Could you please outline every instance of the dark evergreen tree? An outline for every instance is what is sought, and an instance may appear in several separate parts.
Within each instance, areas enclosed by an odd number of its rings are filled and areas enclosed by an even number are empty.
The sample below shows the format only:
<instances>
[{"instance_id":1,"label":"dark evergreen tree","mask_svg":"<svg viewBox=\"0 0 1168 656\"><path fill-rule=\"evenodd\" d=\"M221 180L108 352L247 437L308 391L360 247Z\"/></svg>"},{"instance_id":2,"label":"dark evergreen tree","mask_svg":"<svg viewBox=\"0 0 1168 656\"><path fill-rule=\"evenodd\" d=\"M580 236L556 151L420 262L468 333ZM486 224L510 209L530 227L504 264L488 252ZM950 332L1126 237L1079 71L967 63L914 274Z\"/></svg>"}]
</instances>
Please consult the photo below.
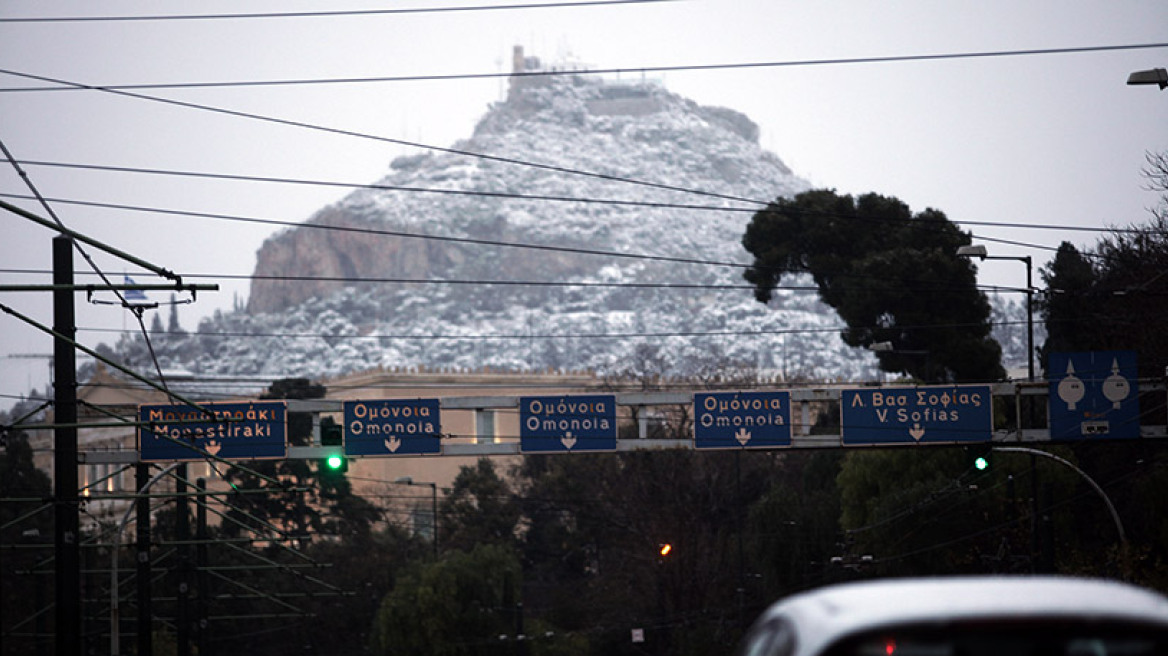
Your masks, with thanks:
<instances>
[{"instance_id":1,"label":"dark evergreen tree","mask_svg":"<svg viewBox=\"0 0 1168 656\"><path fill-rule=\"evenodd\" d=\"M1055 258L1039 272L1048 292L1038 299L1037 306L1047 329L1047 341L1038 349L1043 363L1051 352L1091 351L1098 340L1095 335L1096 325L1090 318L1094 313L1090 303L1085 303L1084 299L1093 296L1096 282L1096 274L1090 260L1068 241L1059 245Z\"/></svg>"},{"instance_id":2,"label":"dark evergreen tree","mask_svg":"<svg viewBox=\"0 0 1168 656\"><path fill-rule=\"evenodd\" d=\"M39 653L51 647L51 642L37 637L38 630L47 632L43 618L46 613L51 616L52 586L45 587L52 573L53 535L53 516L51 510L51 486L49 477L35 466L32 451L26 436L16 428L3 434L3 451L0 455L0 617L3 623L5 653ZM0 421L7 424L9 418L0 413ZM17 418L18 411L13 409L12 418ZM12 630L18 626L27 627L22 630Z\"/></svg>"},{"instance_id":3,"label":"dark evergreen tree","mask_svg":"<svg viewBox=\"0 0 1168 656\"><path fill-rule=\"evenodd\" d=\"M515 546L515 531L520 518L520 506L508 482L499 475L490 459L480 458L473 467L463 466L442 502L440 529L442 533L440 543L451 549L471 550L476 544L494 544Z\"/></svg>"},{"instance_id":4,"label":"dark evergreen tree","mask_svg":"<svg viewBox=\"0 0 1168 656\"><path fill-rule=\"evenodd\" d=\"M931 209L915 214L899 199L868 194L855 198L828 190L816 190L776 200L752 217L742 244L756 259L743 276L755 286L756 299L768 303L785 274L809 272L823 301L835 309L848 327L841 336L851 346L866 347L879 342L890 342L894 350L877 353L882 370L907 373L925 382L982 382L1002 379L1001 348L991 336L990 306L985 294L977 290L974 266L955 254L959 246L970 244L970 237L938 211Z\"/></svg>"},{"instance_id":5,"label":"dark evergreen tree","mask_svg":"<svg viewBox=\"0 0 1168 656\"><path fill-rule=\"evenodd\" d=\"M499 636L515 636L514 602L520 581L520 565L514 551L500 545L483 544L469 551L449 551L441 560L428 562L405 573L390 594L386 595L376 616L370 645L374 654L389 656L465 656L515 653L514 640L500 640Z\"/></svg>"}]
</instances>

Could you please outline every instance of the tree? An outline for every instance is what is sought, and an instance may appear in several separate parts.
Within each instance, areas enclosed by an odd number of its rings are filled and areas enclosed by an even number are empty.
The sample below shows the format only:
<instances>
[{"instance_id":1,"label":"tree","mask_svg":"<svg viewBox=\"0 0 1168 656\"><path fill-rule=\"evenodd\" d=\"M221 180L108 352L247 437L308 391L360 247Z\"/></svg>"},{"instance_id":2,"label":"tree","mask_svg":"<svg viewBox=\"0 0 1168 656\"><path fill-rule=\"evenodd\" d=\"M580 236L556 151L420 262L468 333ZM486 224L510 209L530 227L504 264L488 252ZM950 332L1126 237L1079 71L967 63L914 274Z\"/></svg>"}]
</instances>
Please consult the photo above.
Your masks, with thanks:
<instances>
[{"instance_id":1,"label":"tree","mask_svg":"<svg viewBox=\"0 0 1168 656\"><path fill-rule=\"evenodd\" d=\"M1040 272L1047 289L1038 305L1049 335L1042 349L1044 358L1053 352L1136 350L1140 379L1159 379L1168 366L1168 340L1163 339L1163 326L1168 317L1168 306L1163 302L1168 293L1168 153L1148 154L1143 175L1149 182L1148 190L1160 193L1157 205L1149 209L1153 218L1146 224L1113 229L1092 247L1080 249L1064 241L1054 259ZM1168 485L1168 455L1155 444L1144 441L1098 443L1086 440L1072 446L1078 464L1095 480L1115 482L1106 489L1119 511L1131 548L1128 554L1144 562L1132 569L1145 583L1165 589L1168 579L1160 574L1168 561L1168 532L1164 530L1162 500ZM1078 554L1083 572L1099 559L1097 553L1114 542L1111 535L1084 529L1075 533L1073 552ZM1140 394L1141 424L1149 425L1163 424L1168 419L1161 392ZM1095 505L1086 505L1070 518L1082 528L1110 520Z\"/></svg>"},{"instance_id":2,"label":"tree","mask_svg":"<svg viewBox=\"0 0 1168 656\"><path fill-rule=\"evenodd\" d=\"M747 526L751 551L748 556L764 589L774 598L815 586L831 575L831 557L839 555L840 511L839 487L835 484L844 456L837 450L792 451L781 460L779 473L772 477L771 486L750 508Z\"/></svg>"},{"instance_id":3,"label":"tree","mask_svg":"<svg viewBox=\"0 0 1168 656\"><path fill-rule=\"evenodd\" d=\"M1038 350L1043 363L1052 351L1089 351L1098 341L1094 333L1096 323L1089 318L1094 312L1090 303L1084 303L1083 299L1092 294L1096 281L1096 274L1089 258L1068 242L1062 242L1055 256L1047 266L1039 271L1048 292L1038 298L1036 304L1047 328L1047 339Z\"/></svg>"},{"instance_id":4,"label":"tree","mask_svg":"<svg viewBox=\"0 0 1168 656\"><path fill-rule=\"evenodd\" d=\"M1159 203L1150 210L1155 219L1164 220L1168 219L1168 152L1153 153L1149 152L1146 156L1147 165L1142 169L1142 175L1149 183L1147 190L1160 193Z\"/></svg>"},{"instance_id":5,"label":"tree","mask_svg":"<svg viewBox=\"0 0 1168 656\"><path fill-rule=\"evenodd\" d=\"M520 508L509 484L497 473L491 459L481 457L473 467L462 466L442 504L440 528L442 530L441 543L455 549L470 549L479 544L495 544L513 546L515 542L515 531L520 518Z\"/></svg>"},{"instance_id":6,"label":"tree","mask_svg":"<svg viewBox=\"0 0 1168 656\"><path fill-rule=\"evenodd\" d=\"M1082 252L1064 241L1053 261L1040 271L1048 291L1038 304L1040 312L1047 325L1048 337L1042 349L1044 357L1055 351L1137 350L1141 377L1160 377L1168 364L1168 341L1164 340L1162 326L1168 318L1168 306L1161 301L1168 293L1168 217L1156 217L1146 226L1134 226L1116 230L1100 239L1092 250Z\"/></svg>"},{"instance_id":7,"label":"tree","mask_svg":"<svg viewBox=\"0 0 1168 656\"><path fill-rule=\"evenodd\" d=\"M985 294L977 289L973 265L955 255L958 247L969 244L971 239L939 211L931 209L915 214L897 198L868 194L855 198L828 190L812 190L789 199L779 198L754 215L743 238L743 246L754 255L754 261L743 277L754 285L758 301L769 303L784 274L809 273L817 286L821 299L836 310L847 325L841 336L850 346L865 347L878 342L891 342L895 350L877 353L882 370L908 373L925 382L967 382L1002 379L1001 347L991 338L990 306Z\"/></svg>"},{"instance_id":8,"label":"tree","mask_svg":"<svg viewBox=\"0 0 1168 656\"><path fill-rule=\"evenodd\" d=\"M46 610L51 602L51 585L47 593L43 590L46 579L43 575L52 571L53 512L37 512L50 506L52 492L49 477L34 465L32 450L25 435L17 429L4 435L3 451L0 455L0 616L5 620L3 628L6 653L34 653L44 647L33 631L13 631L12 627L29 620L26 627L45 629L37 614ZM14 409L9 417L0 412L0 422L18 419L19 411ZM32 549L37 544L43 549Z\"/></svg>"},{"instance_id":9,"label":"tree","mask_svg":"<svg viewBox=\"0 0 1168 656\"><path fill-rule=\"evenodd\" d=\"M519 560L513 551L503 545L478 545L471 551L447 551L441 560L429 562L403 574L392 591L386 595L376 616L371 644L373 653L388 656L454 656L510 653L513 646L499 640L499 635L514 635L514 606L505 602L515 599L520 580Z\"/></svg>"},{"instance_id":10,"label":"tree","mask_svg":"<svg viewBox=\"0 0 1168 656\"><path fill-rule=\"evenodd\" d=\"M753 617L757 598L774 599L748 582L747 574L756 571L743 556L756 553L746 521L748 509L776 479L778 455L764 452L697 452L682 449L632 453L526 457L516 479L524 503L522 545L525 573L525 600L531 608L546 608L544 619L569 631L609 627L592 633L593 653L640 654L628 644L628 628L643 626L652 649L661 653L690 654L729 649L739 636L742 624ZM673 545L670 555L660 556L661 544Z\"/></svg>"},{"instance_id":11,"label":"tree","mask_svg":"<svg viewBox=\"0 0 1168 656\"><path fill-rule=\"evenodd\" d=\"M905 448L897 449L849 451L845 456L837 480L841 506L840 523L845 532L845 564L861 562L872 569L863 574L891 576L1029 571L1029 522L1018 521L1028 507L1016 498L1010 500L1007 479L1012 471L1019 480L1028 475L1023 458L999 459L990 471L976 471L961 448ZM1057 480L1065 486L1068 479L1064 472L1045 473L1044 481ZM1060 498L1066 498L1068 487L1059 488Z\"/></svg>"}]
</instances>

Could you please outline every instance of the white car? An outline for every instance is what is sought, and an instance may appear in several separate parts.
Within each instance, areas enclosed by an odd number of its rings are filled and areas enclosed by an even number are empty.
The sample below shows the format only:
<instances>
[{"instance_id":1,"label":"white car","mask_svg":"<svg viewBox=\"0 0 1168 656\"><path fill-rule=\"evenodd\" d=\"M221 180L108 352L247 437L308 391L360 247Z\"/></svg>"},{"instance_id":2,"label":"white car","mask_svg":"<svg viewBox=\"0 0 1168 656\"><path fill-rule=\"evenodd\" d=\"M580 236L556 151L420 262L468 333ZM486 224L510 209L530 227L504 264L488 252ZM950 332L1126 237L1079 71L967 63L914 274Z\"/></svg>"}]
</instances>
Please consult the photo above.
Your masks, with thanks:
<instances>
[{"instance_id":1,"label":"white car","mask_svg":"<svg viewBox=\"0 0 1168 656\"><path fill-rule=\"evenodd\" d=\"M761 615L742 642L740 656L1135 656L1168 655L1168 599L1151 591L1114 581L1046 576L1027 577L957 577L918 579L888 579L838 585L792 596L773 605Z\"/></svg>"}]
</instances>

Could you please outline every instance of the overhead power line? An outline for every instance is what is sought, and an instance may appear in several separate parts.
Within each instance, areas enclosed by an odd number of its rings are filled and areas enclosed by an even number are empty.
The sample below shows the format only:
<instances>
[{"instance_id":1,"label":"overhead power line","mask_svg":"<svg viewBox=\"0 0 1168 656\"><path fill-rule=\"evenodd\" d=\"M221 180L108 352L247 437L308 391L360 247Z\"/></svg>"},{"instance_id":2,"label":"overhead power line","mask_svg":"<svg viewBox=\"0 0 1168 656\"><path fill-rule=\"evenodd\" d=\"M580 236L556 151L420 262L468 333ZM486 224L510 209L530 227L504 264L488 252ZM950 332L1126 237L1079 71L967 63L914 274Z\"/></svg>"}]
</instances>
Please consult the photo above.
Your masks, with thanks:
<instances>
[{"instance_id":1,"label":"overhead power line","mask_svg":"<svg viewBox=\"0 0 1168 656\"><path fill-rule=\"evenodd\" d=\"M21 160L22 165L137 174L174 176L233 181L305 185L358 189L453 195L570 203L607 204L619 206L738 213L757 213L761 208L749 208L583 197L536 195L503 192L416 187L261 176L155 169L139 167L124 167L90 164ZM233 220L332 229L349 229L340 227L306 223L292 224L276 221L203 213L176 211L61 199L60 201L86 205ZM1030 229L1079 230L1105 232L1126 232L1122 229L1116 230L1084 228L1072 226L1032 226L1023 224L965 221L950 221L958 226L963 224ZM1057 251L1057 247L973 234L974 238L990 242L1052 252ZM817 216L859 220L882 221L880 217L865 217L857 214L818 212L803 212ZM922 230L940 230L940 228L922 223L915 225L910 222L909 227ZM408 233L396 235L423 238L431 237ZM743 201L766 205L767 201L739 199ZM4 197L22 198L16 195L0 194ZM728 266L740 266L749 267L754 265L721 265Z\"/></svg>"},{"instance_id":2,"label":"overhead power line","mask_svg":"<svg viewBox=\"0 0 1168 656\"><path fill-rule=\"evenodd\" d=\"M315 124L166 98L81 84L64 80L0 69L0 73L83 89L100 91L120 96L235 117L337 135L363 139L501 163L646 187L749 203L760 204L760 201L666 184L560 166L443 147L337 128L328 127Z\"/></svg>"},{"instance_id":3,"label":"overhead power line","mask_svg":"<svg viewBox=\"0 0 1168 656\"><path fill-rule=\"evenodd\" d=\"M1168 43L1147 43L1036 49L1014 49L1010 50L858 57L708 64L690 64L636 67L596 68L510 72L494 72L323 78L305 78L274 80L209 81L87 85L74 84L51 86L0 88L0 92L31 92L91 90L117 91L173 89L354 84L468 80L522 77L548 77L582 75L625 75L630 76L662 73L841 65L877 64L1069 54L1166 48ZM46 78L0 70L0 73L50 81Z\"/></svg>"},{"instance_id":4,"label":"overhead power line","mask_svg":"<svg viewBox=\"0 0 1168 656\"><path fill-rule=\"evenodd\" d=\"M429 285L582 288L654 289L725 291L750 291L756 288L751 284L679 283L663 282L610 282L590 280L563 280L559 281L539 280L471 279L435 278L396 278L365 276L273 275L216 273L186 273L185 277L192 279L231 280L253 280L300 282L318 282L352 284L372 284ZM772 291L785 291L814 293L820 291L816 285L778 285L768 288ZM866 280L880 279L919 284L921 280L853 274L834 274L840 277L857 277ZM958 288L952 285L914 286L916 292L948 292ZM987 285L976 285L979 290L993 292L1018 292L1025 293L1025 289ZM0 273L33 274L49 273L42 270L0 269ZM867 290L864 286L857 285L849 288L859 290Z\"/></svg>"},{"instance_id":5,"label":"overhead power line","mask_svg":"<svg viewBox=\"0 0 1168 656\"><path fill-rule=\"evenodd\" d=\"M583 7L647 4L675 2L680 0L581 0L569 2L553 2L522 4L490 4L381 9L282 12L259 12L237 13L97 16L33 17L0 18L0 23L110 22L172 21L262 19L350 17L357 16L426 14L437 13L456 13L534 9L565 9Z\"/></svg>"},{"instance_id":6,"label":"overhead power line","mask_svg":"<svg viewBox=\"0 0 1168 656\"><path fill-rule=\"evenodd\" d=\"M755 330L688 330L609 332L597 333L538 333L474 334L438 333L414 334L404 333L353 335L327 335L322 333L294 332L254 332L220 331L211 332L153 331L154 335L178 336L199 338L246 339L276 338L281 339L379 340L409 340L428 341L451 340L500 341L520 341L534 339L614 339L692 337L740 337L786 335L804 335L837 333L848 328L845 324L826 327L761 329ZM907 331L962 328L975 328L983 325L975 323L901 326L897 327ZM133 334L138 331L108 328L79 327L77 331L112 334ZM1025 319L990 322L993 327L1021 326L1026 324Z\"/></svg>"},{"instance_id":7,"label":"overhead power line","mask_svg":"<svg viewBox=\"0 0 1168 656\"><path fill-rule=\"evenodd\" d=\"M740 208L720 206L567 196L528 194L485 190L455 189L331 181L265 176L157 169L141 167L128 167L92 164L21 160L20 165L136 174L184 177L233 181L286 184L384 191L394 191L448 195L579 203L656 208L738 212L757 212L760 207ZM764 206L765 201L745 201ZM688 193L703 193L691 189Z\"/></svg>"},{"instance_id":8,"label":"overhead power line","mask_svg":"<svg viewBox=\"0 0 1168 656\"><path fill-rule=\"evenodd\" d=\"M441 241L461 242L470 244L565 251L610 256L631 256L624 253L535 244L523 244L512 242L423 234L389 230L317 224L217 213L200 212L157 207L61 198L46 198L50 202L100 208L260 224L288 227L302 227L348 231ZM1016 222L949 219L954 225L1045 231L1143 235L1158 234L1158 230L1149 228L1080 226L1065 224L1031 224ZM663 258L668 261L746 268L752 267L749 263L722 262L687 258ZM817 216L863 220L861 216L826 212L815 212ZM19 200L32 200L31 196L0 192L0 198L9 198ZM708 209L739 213L745 209L709 206ZM1051 248L1038 244L1019 244L1038 249ZM650 255L631 255L642 259L658 259ZM973 238L990 240L990 238L973 234ZM362 183L353 183L360 188Z\"/></svg>"}]
</instances>

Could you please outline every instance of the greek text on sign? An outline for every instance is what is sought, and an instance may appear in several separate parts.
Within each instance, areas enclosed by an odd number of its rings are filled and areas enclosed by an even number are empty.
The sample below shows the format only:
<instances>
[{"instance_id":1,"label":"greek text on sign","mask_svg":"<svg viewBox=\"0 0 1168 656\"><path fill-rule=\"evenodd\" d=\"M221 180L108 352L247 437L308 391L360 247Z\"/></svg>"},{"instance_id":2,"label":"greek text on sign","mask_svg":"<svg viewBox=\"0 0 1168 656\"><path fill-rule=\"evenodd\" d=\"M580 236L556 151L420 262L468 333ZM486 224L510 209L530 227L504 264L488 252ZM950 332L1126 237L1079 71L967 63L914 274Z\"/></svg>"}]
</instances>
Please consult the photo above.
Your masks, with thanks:
<instances>
[{"instance_id":1,"label":"greek text on sign","mask_svg":"<svg viewBox=\"0 0 1168 656\"><path fill-rule=\"evenodd\" d=\"M150 425L138 428L140 457L144 461L187 461L204 459L206 454L225 459L283 458L286 454L286 407L284 401L260 401L256 402L203 404L201 407L211 411L217 420L212 420L201 410L188 405L139 405L138 421Z\"/></svg>"},{"instance_id":2,"label":"greek text on sign","mask_svg":"<svg viewBox=\"0 0 1168 656\"><path fill-rule=\"evenodd\" d=\"M394 399L390 400L372 400L346 401L343 405L345 440L345 454L350 455L411 455L441 452L441 439L440 405L438 399Z\"/></svg>"},{"instance_id":3,"label":"greek text on sign","mask_svg":"<svg viewBox=\"0 0 1168 656\"><path fill-rule=\"evenodd\" d=\"M547 397L521 397L520 402L520 443L522 452L608 451L616 450L616 430L615 395L591 395L587 396Z\"/></svg>"},{"instance_id":4,"label":"greek text on sign","mask_svg":"<svg viewBox=\"0 0 1168 656\"><path fill-rule=\"evenodd\" d=\"M782 391L767 392L698 393L694 397L695 422L694 427L695 448L760 448L791 445L789 392Z\"/></svg>"},{"instance_id":5,"label":"greek text on sign","mask_svg":"<svg viewBox=\"0 0 1168 656\"><path fill-rule=\"evenodd\" d=\"M967 442L988 441L992 440L992 415L990 386L985 385L970 386L943 386L844 390L841 394L841 433L844 445L913 443L930 442Z\"/></svg>"}]
</instances>

